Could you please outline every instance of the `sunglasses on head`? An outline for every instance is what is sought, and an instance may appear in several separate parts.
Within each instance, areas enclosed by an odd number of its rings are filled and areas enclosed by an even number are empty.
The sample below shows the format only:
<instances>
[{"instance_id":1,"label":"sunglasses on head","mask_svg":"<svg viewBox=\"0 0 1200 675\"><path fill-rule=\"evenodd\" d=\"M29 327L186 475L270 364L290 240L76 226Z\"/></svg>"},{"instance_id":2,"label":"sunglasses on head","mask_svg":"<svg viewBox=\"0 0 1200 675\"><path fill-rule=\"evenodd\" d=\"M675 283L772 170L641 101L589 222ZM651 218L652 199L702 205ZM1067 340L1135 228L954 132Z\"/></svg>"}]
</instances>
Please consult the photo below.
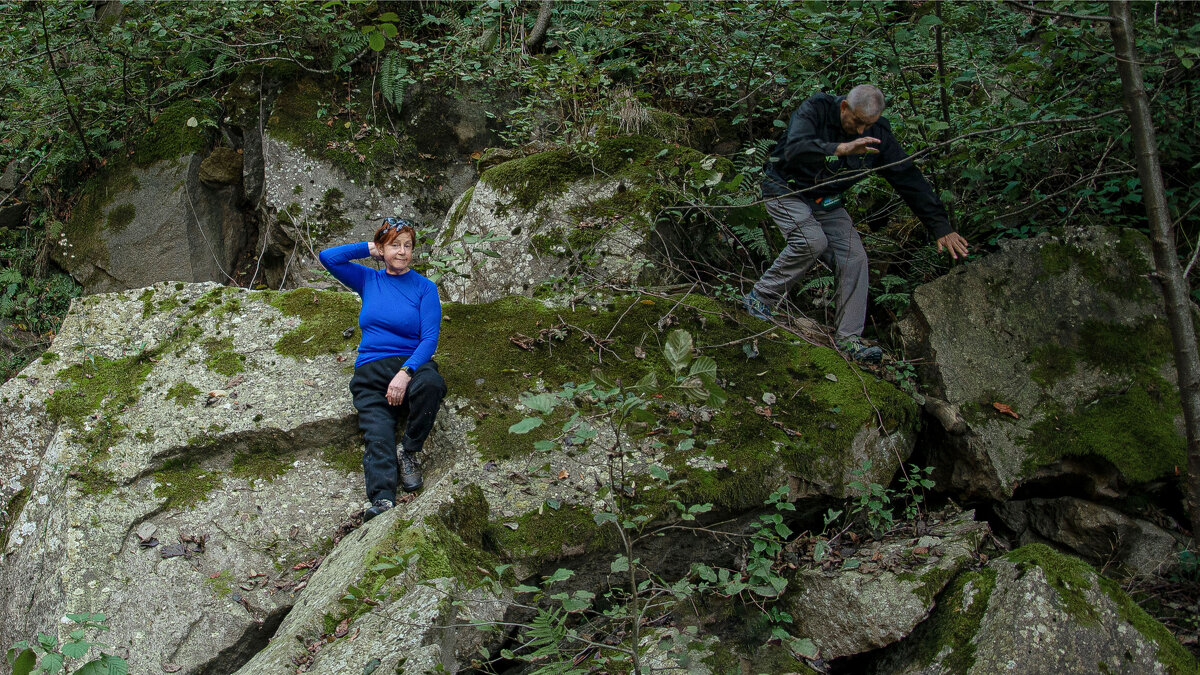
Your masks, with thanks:
<instances>
[{"instance_id":1,"label":"sunglasses on head","mask_svg":"<svg viewBox=\"0 0 1200 675\"><path fill-rule=\"evenodd\" d=\"M394 217L388 217L384 219L384 231L386 232L393 229L397 231L397 232L405 228L409 229L415 234L415 226L412 222L405 219Z\"/></svg>"}]
</instances>

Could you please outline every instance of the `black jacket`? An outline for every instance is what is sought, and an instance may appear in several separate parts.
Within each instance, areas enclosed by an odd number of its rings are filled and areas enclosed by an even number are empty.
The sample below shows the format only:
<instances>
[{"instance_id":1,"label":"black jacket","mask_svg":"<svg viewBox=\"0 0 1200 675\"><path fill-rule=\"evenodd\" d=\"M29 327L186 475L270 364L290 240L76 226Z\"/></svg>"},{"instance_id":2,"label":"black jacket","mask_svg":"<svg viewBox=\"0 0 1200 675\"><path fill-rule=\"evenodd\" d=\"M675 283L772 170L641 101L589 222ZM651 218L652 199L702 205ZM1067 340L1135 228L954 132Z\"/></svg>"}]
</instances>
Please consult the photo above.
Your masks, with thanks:
<instances>
[{"instance_id":1,"label":"black jacket","mask_svg":"<svg viewBox=\"0 0 1200 675\"><path fill-rule=\"evenodd\" d=\"M847 134L841 126L840 103L846 98L819 93L809 98L792 114L786 133L776 145L764 167L766 176L762 188L764 197L782 196L804 190L796 195L808 200L837 195L868 175L863 170L891 164L905 159L907 155L892 134L889 121L882 117L862 134L880 139L879 153L834 157L837 145L860 137ZM876 172L888 181L920 220L938 238L953 231L943 205L919 170L910 160Z\"/></svg>"}]
</instances>

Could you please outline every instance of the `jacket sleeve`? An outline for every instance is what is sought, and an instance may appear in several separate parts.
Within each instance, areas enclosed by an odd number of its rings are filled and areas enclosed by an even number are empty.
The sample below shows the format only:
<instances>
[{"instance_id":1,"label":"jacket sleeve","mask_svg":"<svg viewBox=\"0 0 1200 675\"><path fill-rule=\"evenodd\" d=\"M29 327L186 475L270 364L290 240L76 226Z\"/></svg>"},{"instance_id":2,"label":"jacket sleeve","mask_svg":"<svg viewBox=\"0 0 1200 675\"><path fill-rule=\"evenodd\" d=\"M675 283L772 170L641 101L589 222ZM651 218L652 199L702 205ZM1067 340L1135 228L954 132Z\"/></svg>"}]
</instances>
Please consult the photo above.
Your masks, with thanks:
<instances>
[{"instance_id":1,"label":"jacket sleeve","mask_svg":"<svg viewBox=\"0 0 1200 675\"><path fill-rule=\"evenodd\" d=\"M807 163L823 162L825 157L833 155L839 144L821 139L818 132L822 122L822 115L815 97L805 101L791 116L782 154L785 163L803 162Z\"/></svg>"},{"instance_id":2,"label":"jacket sleeve","mask_svg":"<svg viewBox=\"0 0 1200 675\"><path fill-rule=\"evenodd\" d=\"M881 120L879 132L881 143L877 164L881 166L902 162L878 171L892 186L922 223L932 232L935 238L939 238L954 231L943 204L934 193L930 184L911 160L905 161L908 157L891 132L890 125L885 120Z\"/></svg>"},{"instance_id":3,"label":"jacket sleeve","mask_svg":"<svg viewBox=\"0 0 1200 675\"><path fill-rule=\"evenodd\" d=\"M442 318L442 309L436 286L432 282L428 282L425 291L422 295L418 309L420 325L420 338L417 346L404 365L416 369L431 360L436 350L440 332L440 325Z\"/></svg>"},{"instance_id":4,"label":"jacket sleeve","mask_svg":"<svg viewBox=\"0 0 1200 675\"><path fill-rule=\"evenodd\" d=\"M349 261L370 257L368 242L357 242L322 250L319 254L320 262L332 275L352 290L361 295L367 274L373 270L369 268Z\"/></svg>"}]
</instances>

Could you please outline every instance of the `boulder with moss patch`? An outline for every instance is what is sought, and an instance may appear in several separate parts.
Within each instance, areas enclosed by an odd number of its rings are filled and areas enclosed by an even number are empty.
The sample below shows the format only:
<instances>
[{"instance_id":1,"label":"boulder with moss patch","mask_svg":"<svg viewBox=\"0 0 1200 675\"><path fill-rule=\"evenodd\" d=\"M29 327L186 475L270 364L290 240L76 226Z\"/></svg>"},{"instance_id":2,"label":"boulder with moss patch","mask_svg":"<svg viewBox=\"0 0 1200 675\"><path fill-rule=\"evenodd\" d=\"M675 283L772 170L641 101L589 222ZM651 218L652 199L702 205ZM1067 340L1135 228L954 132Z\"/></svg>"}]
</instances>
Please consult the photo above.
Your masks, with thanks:
<instances>
[{"instance_id":1,"label":"boulder with moss patch","mask_svg":"<svg viewBox=\"0 0 1200 675\"><path fill-rule=\"evenodd\" d=\"M1005 243L1001 251L915 290L910 317L901 326L910 357L927 359L921 377L936 395L956 407L970 428L961 435L947 434L933 460L940 468L937 483L973 497L1006 498L1022 487L1076 485L1087 494L1110 497L1157 483L1177 481L1175 467L1185 465L1180 407L1168 331L1161 313L1161 297L1150 280L1149 245L1143 235L1131 229L1089 228Z\"/></svg>"},{"instance_id":2,"label":"boulder with moss patch","mask_svg":"<svg viewBox=\"0 0 1200 675\"><path fill-rule=\"evenodd\" d=\"M569 289L574 276L603 279L622 286L670 280L669 260L661 251L663 246L654 233L653 222L660 209L682 197L684 181L719 179L727 164L690 149L676 147L646 136L625 136L601 140L594 155L583 156L567 149L557 149L506 161L484 171L479 182L453 205L432 257L448 297L459 302L487 302L510 295L532 296L547 281Z\"/></svg>"},{"instance_id":3,"label":"boulder with moss patch","mask_svg":"<svg viewBox=\"0 0 1200 675\"><path fill-rule=\"evenodd\" d=\"M978 571L966 571L955 578L938 598L938 608L908 639L882 654L873 673L994 673L998 672L1113 673L1161 673L1175 675L1198 672L1196 659L1158 622L1143 611L1116 583L1099 576L1088 564L1040 544L1030 544L993 561Z\"/></svg>"},{"instance_id":4,"label":"boulder with moss patch","mask_svg":"<svg viewBox=\"0 0 1200 675\"><path fill-rule=\"evenodd\" d=\"M161 284L145 290L77 298L51 349L60 358L38 360L0 388L6 421L0 433L0 464L5 472L1 502L12 518L4 529L0 566L0 638L6 645L39 632L54 632L64 613L104 611L110 618L105 642L128 652L133 669L140 672L173 662L191 671L230 672L264 643L293 602L299 574L292 566L325 553L340 524L362 504L362 476L325 461L323 448L357 441L341 357L352 356L353 342L341 337L342 323L354 321L358 305L345 306L346 316L335 319L337 342L325 339L318 323L289 307L290 294L252 293L217 285ZM205 342L215 339L244 369L232 377L214 370ZM338 316L338 298L298 290L310 305L322 299L327 314ZM296 332L309 336L287 348Z\"/></svg>"},{"instance_id":5,"label":"boulder with moss patch","mask_svg":"<svg viewBox=\"0 0 1200 675\"><path fill-rule=\"evenodd\" d=\"M193 282L224 280L247 243L237 186L226 185L213 187L202 181L202 166L208 139L198 120L211 114L190 102L176 104L161 113L146 135L139 140L131 157L116 160L84 185L58 245L50 251L55 261L91 293L138 288L166 280Z\"/></svg>"},{"instance_id":6,"label":"boulder with moss patch","mask_svg":"<svg viewBox=\"0 0 1200 675\"><path fill-rule=\"evenodd\" d=\"M970 563L990 533L987 523L974 521L974 511L967 511L933 523L928 532L920 538L876 541L857 549L833 570L812 569L796 572L783 605L795 619L790 629L795 636L811 638L825 660L840 658L880 648L901 640L928 616L944 586Z\"/></svg>"}]
</instances>

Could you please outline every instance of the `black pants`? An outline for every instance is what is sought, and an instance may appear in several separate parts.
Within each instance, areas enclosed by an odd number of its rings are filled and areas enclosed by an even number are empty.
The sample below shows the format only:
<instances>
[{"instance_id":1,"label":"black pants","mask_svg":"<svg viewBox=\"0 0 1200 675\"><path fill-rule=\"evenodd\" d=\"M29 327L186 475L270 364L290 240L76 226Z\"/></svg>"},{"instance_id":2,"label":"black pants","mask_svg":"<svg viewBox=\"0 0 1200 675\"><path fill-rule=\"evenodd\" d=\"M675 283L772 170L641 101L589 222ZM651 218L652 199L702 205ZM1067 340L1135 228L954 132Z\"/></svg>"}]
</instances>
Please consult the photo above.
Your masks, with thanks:
<instances>
[{"instance_id":1,"label":"black pants","mask_svg":"<svg viewBox=\"0 0 1200 675\"><path fill-rule=\"evenodd\" d=\"M432 428L441 402L446 392L445 382L438 370L437 364L431 360L417 369L409 383L402 403L398 406L391 406L385 397L388 385L405 361L407 357L390 357L364 364L356 368L349 385L365 445L363 461L367 496L369 501L381 499L395 500L398 481L398 461L396 447L396 430L402 415L407 415L407 423L401 441L402 449L411 452L419 452Z\"/></svg>"}]
</instances>

